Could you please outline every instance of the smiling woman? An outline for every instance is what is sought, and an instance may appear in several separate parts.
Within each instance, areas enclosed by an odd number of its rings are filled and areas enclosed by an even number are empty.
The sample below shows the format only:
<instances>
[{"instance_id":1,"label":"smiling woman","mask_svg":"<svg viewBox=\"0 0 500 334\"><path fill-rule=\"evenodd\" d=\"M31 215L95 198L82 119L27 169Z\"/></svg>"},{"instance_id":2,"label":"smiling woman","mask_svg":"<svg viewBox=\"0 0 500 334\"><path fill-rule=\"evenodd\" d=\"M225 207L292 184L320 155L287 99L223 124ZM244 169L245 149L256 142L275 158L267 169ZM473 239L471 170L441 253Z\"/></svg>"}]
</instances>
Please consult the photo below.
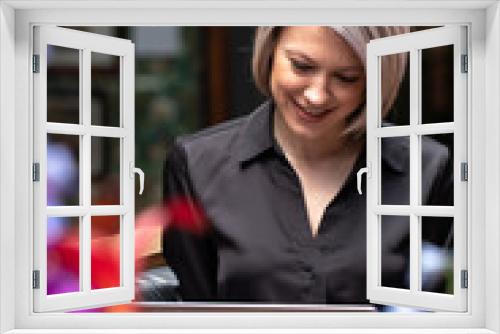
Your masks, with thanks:
<instances>
[{"instance_id":1,"label":"smiling woman","mask_svg":"<svg viewBox=\"0 0 500 334\"><path fill-rule=\"evenodd\" d=\"M351 139L344 133L348 127L350 115L365 104L365 72L362 62L353 49L335 30L328 27L290 27L283 30L276 44L270 80L271 94L274 99L277 112L274 113L274 133L278 144L282 147L286 157L298 175L302 185L312 235L317 235L323 213L329 202L333 200L339 191L362 148L362 138Z\"/></svg>"},{"instance_id":2,"label":"smiling woman","mask_svg":"<svg viewBox=\"0 0 500 334\"><path fill-rule=\"evenodd\" d=\"M195 134L178 138L166 161L163 180L164 200L170 220L163 237L163 254L179 280L180 299L191 301L226 301L272 303L339 304L368 304L366 293L366 197L356 192L355 173L365 165L365 136L366 44L372 39L409 32L408 27L259 27L256 33L253 62L254 78L258 87L269 99L248 116L220 124ZM390 237L384 239L381 247L383 262L382 281L385 287L408 288L409 234L407 216L391 216L384 220L384 233ZM424 175L429 184L422 191L425 205L449 205L450 181L448 148L432 140L426 140L422 144ZM394 204L408 202L409 193L400 192L409 181L408 143L397 138L385 138L382 147L384 198ZM405 70L406 55L384 57L383 117L390 110L398 93ZM431 242L439 248L451 233L447 224L433 224ZM172 215L179 203L183 203L183 215ZM433 285L443 285L442 279L435 279Z\"/></svg>"}]
</instances>

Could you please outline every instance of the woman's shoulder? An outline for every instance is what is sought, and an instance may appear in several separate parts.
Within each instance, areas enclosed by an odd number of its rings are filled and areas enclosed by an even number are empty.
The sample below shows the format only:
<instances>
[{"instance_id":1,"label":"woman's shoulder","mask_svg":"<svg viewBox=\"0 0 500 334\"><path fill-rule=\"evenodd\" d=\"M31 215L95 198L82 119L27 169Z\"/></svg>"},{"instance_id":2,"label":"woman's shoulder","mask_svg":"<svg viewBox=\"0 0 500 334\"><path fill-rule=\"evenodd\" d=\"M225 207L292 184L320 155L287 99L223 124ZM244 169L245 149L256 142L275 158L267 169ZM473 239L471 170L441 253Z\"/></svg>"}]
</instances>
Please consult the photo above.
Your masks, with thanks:
<instances>
[{"instance_id":1,"label":"woman's shoulder","mask_svg":"<svg viewBox=\"0 0 500 334\"><path fill-rule=\"evenodd\" d=\"M248 124L251 120L254 113L247 115L212 126L192 134L179 136L176 140L167 159L170 163L182 165L185 171L189 176L193 185L201 197L203 192L207 189L208 185L219 182L223 178L229 174L222 172L231 170L238 165L238 153L239 149L238 145Z\"/></svg>"},{"instance_id":2,"label":"woman's shoulder","mask_svg":"<svg viewBox=\"0 0 500 334\"><path fill-rule=\"evenodd\" d=\"M200 159L208 158L212 161L217 160L217 157L225 158L232 153L241 149L242 146L249 141L258 140L254 137L259 136L251 129L258 128L260 129L268 127L268 122L271 105L271 101L266 101L249 114L212 126L192 134L179 136L176 140L175 145L182 150L188 159L196 162Z\"/></svg>"},{"instance_id":3,"label":"woman's shoulder","mask_svg":"<svg viewBox=\"0 0 500 334\"><path fill-rule=\"evenodd\" d=\"M257 141L256 134L250 129L260 128L268 126L261 121L269 118L270 102L266 102L258 107L252 112L246 115L211 126L195 133L179 136L174 143L173 152L180 153L187 166L193 171L198 171L202 165L204 170L220 169L237 162L241 152L250 142Z\"/></svg>"},{"instance_id":4,"label":"woman's shoulder","mask_svg":"<svg viewBox=\"0 0 500 334\"><path fill-rule=\"evenodd\" d=\"M179 136L176 140L176 143L186 148L193 148L201 146L208 148L214 145L219 148L231 143L237 135L239 131L246 121L249 116L247 115L223 122L209 127L194 133Z\"/></svg>"},{"instance_id":5,"label":"woman's shoulder","mask_svg":"<svg viewBox=\"0 0 500 334\"><path fill-rule=\"evenodd\" d=\"M211 126L195 133L184 135L177 137L174 146L182 150L185 156L196 163L201 160L208 161L205 159L209 158L213 160L226 155L231 149L239 134L240 130L245 124L249 116L247 115Z\"/></svg>"}]
</instances>

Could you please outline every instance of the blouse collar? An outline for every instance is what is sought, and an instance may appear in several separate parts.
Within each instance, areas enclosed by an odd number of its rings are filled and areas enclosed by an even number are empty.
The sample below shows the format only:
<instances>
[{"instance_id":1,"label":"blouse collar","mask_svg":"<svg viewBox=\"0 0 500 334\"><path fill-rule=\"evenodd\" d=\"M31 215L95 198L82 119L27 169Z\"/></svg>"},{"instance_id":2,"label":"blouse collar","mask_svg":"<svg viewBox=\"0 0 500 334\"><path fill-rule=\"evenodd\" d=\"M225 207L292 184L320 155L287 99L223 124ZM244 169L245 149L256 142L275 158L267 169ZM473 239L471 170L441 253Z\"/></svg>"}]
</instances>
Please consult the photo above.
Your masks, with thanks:
<instances>
[{"instance_id":1,"label":"blouse collar","mask_svg":"<svg viewBox=\"0 0 500 334\"><path fill-rule=\"evenodd\" d=\"M272 100L267 100L248 116L247 120L242 127L234 147L236 156L241 165L245 165L258 157L263 153L271 149L275 149L276 153L282 154L278 144L274 138L273 127L274 104ZM382 160L393 170L401 173L408 169L409 145L396 137L394 138L384 138L382 152Z\"/></svg>"}]
</instances>

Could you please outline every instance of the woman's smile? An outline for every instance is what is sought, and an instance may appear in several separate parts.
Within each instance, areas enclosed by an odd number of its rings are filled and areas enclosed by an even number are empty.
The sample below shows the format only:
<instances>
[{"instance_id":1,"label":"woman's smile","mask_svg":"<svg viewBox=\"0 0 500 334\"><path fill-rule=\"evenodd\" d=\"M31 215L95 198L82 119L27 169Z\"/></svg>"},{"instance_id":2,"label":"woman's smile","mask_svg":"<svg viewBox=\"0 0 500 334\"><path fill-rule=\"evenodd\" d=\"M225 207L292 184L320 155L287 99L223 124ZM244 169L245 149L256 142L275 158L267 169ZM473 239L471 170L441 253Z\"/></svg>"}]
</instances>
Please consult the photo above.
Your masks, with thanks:
<instances>
[{"instance_id":1,"label":"woman's smile","mask_svg":"<svg viewBox=\"0 0 500 334\"><path fill-rule=\"evenodd\" d=\"M330 113L334 111L332 108L328 109L313 108L300 106L300 104L293 100L292 102L296 108L295 109L297 112L297 117L301 120L305 122L311 123L315 123L320 122L327 117Z\"/></svg>"}]
</instances>

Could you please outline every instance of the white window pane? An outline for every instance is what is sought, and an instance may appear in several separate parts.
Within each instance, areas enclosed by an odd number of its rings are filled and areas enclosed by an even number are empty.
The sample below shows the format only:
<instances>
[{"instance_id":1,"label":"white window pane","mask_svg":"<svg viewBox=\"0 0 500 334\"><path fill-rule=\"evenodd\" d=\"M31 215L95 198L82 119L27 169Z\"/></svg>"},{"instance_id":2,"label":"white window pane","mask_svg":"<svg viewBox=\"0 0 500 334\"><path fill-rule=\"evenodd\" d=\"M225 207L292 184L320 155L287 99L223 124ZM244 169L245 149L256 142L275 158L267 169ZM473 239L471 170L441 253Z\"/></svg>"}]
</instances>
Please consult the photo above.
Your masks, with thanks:
<instances>
[{"instance_id":1,"label":"white window pane","mask_svg":"<svg viewBox=\"0 0 500 334\"><path fill-rule=\"evenodd\" d=\"M47 222L47 294L49 295L81 291L79 282L80 270L79 225L80 217L48 217Z\"/></svg>"},{"instance_id":2,"label":"white window pane","mask_svg":"<svg viewBox=\"0 0 500 334\"><path fill-rule=\"evenodd\" d=\"M80 205L81 203L79 192L80 188L79 161L80 137L75 135L70 135L48 134L47 137L47 206L67 206Z\"/></svg>"},{"instance_id":3,"label":"white window pane","mask_svg":"<svg viewBox=\"0 0 500 334\"><path fill-rule=\"evenodd\" d=\"M380 110L381 112L380 119L384 122L390 112L390 119L392 124L382 123L382 126L405 125L409 125L410 113L410 99L409 97L410 91L409 81L411 81L409 67L410 57L409 52L386 55L380 57Z\"/></svg>"},{"instance_id":4,"label":"white window pane","mask_svg":"<svg viewBox=\"0 0 500 334\"><path fill-rule=\"evenodd\" d=\"M121 202L120 175L120 160L121 156L120 151L121 138L96 137L91 137L91 167L92 171L91 190L91 205L119 205Z\"/></svg>"},{"instance_id":5,"label":"white window pane","mask_svg":"<svg viewBox=\"0 0 500 334\"><path fill-rule=\"evenodd\" d=\"M408 216L380 216L381 222L381 265L382 270L381 275L381 286L404 289L409 289L409 276L410 272L409 255L410 255L409 246L410 221Z\"/></svg>"},{"instance_id":6,"label":"white window pane","mask_svg":"<svg viewBox=\"0 0 500 334\"><path fill-rule=\"evenodd\" d=\"M98 289L116 287L120 287L120 216L93 216L91 219L91 285L92 289Z\"/></svg>"},{"instance_id":7,"label":"white window pane","mask_svg":"<svg viewBox=\"0 0 500 334\"><path fill-rule=\"evenodd\" d=\"M421 102L422 115L421 120L422 124L446 122L453 122L454 82L454 67L453 54L454 52L453 45L448 45L431 48L421 50L421 89L422 93Z\"/></svg>"},{"instance_id":8,"label":"white window pane","mask_svg":"<svg viewBox=\"0 0 500 334\"><path fill-rule=\"evenodd\" d=\"M381 169L381 205L409 205L410 197L410 140L409 136L402 137L389 137L380 139L381 147L381 159L380 163Z\"/></svg>"},{"instance_id":9,"label":"white window pane","mask_svg":"<svg viewBox=\"0 0 500 334\"><path fill-rule=\"evenodd\" d=\"M453 294L453 251L454 247L453 236L453 217L421 217L422 229L422 259L421 263L422 267L422 291L450 294Z\"/></svg>"},{"instance_id":10,"label":"white window pane","mask_svg":"<svg viewBox=\"0 0 500 334\"><path fill-rule=\"evenodd\" d=\"M91 89L92 93L91 120L92 125L120 127L120 57L101 53L91 52Z\"/></svg>"},{"instance_id":11,"label":"white window pane","mask_svg":"<svg viewBox=\"0 0 500 334\"><path fill-rule=\"evenodd\" d=\"M47 45L47 122L73 123L77 125L80 121L79 112L80 99L79 95L80 81L79 62L80 64L80 54L78 49L69 48L51 45Z\"/></svg>"},{"instance_id":12,"label":"white window pane","mask_svg":"<svg viewBox=\"0 0 500 334\"><path fill-rule=\"evenodd\" d=\"M454 169L453 167L454 133L444 134L424 136L421 137L421 170L422 174L421 183L422 205L429 205L450 206L454 206ZM440 157L439 161L436 157Z\"/></svg>"}]
</instances>

